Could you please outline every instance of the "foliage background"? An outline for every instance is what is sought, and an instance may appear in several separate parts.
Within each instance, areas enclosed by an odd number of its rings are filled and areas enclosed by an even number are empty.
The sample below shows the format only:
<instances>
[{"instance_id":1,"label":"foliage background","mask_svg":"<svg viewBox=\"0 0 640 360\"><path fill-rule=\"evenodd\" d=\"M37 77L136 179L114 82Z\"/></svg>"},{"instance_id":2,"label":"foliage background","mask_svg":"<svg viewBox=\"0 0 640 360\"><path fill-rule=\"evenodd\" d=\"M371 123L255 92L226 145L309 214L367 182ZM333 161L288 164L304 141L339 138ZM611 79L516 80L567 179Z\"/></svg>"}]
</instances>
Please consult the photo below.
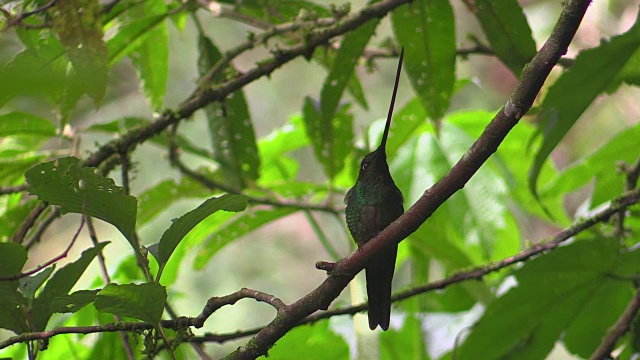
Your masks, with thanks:
<instances>
[{"instance_id":1,"label":"foliage background","mask_svg":"<svg viewBox=\"0 0 640 360\"><path fill-rule=\"evenodd\" d=\"M525 116L497 155L509 166L516 185L511 185L498 160L488 164L464 190L466 195L454 197L414 236L403 243L395 283L397 289L405 289L477 265L507 257L569 225L573 219L589 215L591 210L621 193L624 176L616 171L616 162L624 159L632 165L638 155L635 126L640 114L636 73L619 71L627 82L608 95L604 88L553 152L553 169L548 162L539 182L541 201L554 217L550 218L527 190L526 177L540 144L537 139L528 147L536 128L537 116ZM117 17L119 23L148 18L139 8L176 12L150 38L167 42L166 64L154 64L152 75L167 76L166 87L141 88L141 78L150 83L155 76L143 77L141 61L162 58L162 49L150 47L146 59L139 48L130 47L126 56L109 64L106 95L82 96L67 114L63 98L37 96L38 89L27 87L3 102L2 115L17 111L48 119L56 128L56 135L48 137L11 133L2 139L6 170L2 187L24 184L24 156L36 151L40 162L70 153L81 158L132 127L125 123L116 131L95 126L126 118L152 119L165 109L176 109L196 87L198 79L198 29L185 5L148 0ZM244 236L232 236L233 230L220 236L231 243L204 259L201 246L215 226L208 222L189 235L181 246L164 274L170 302L177 314L196 316L210 297L229 294L243 287L265 291L290 304L317 286L326 276L312 265L319 260L333 260L304 212L297 211ZM327 177L304 135L301 116L307 95L318 100L327 72L322 66L299 57L268 77L259 79L243 89L257 139L267 139L275 131L297 120L299 146L287 153L286 165L298 169L294 182L280 182L267 171L274 168L263 155L261 186L297 191L312 183L313 194L301 201L340 209L342 194L353 183L357 163L370 143L375 143L387 108L396 63L381 57L356 67L369 108L361 108L348 93L341 100L350 103L357 149L346 158L346 169L333 180L334 193L327 197ZM350 353L398 359L398 349L411 349L415 358L446 356L457 334L480 317L482 307L475 302L493 303L495 295L504 293L513 277L506 271L485 278L483 285L462 284L400 303L398 313L417 313L424 329L397 316L395 331L381 335L364 332L359 321L345 315L297 329L277 343L271 354L273 358L295 357L296 351L326 355L327 347L342 341L334 332L352 341ZM407 208L457 160L509 96L518 79L496 56L474 55L456 57L456 87L443 115L440 138L433 137L433 127L425 122L392 150L391 172L405 194ZM626 32L636 21L637 5L630 1L593 2L566 56L574 59L581 50L601 46L600 40ZM178 181L184 177L167 161L167 147L148 141L133 150L130 193L143 200L143 194L167 179ZM213 194L204 188L193 186L184 193L161 200L158 214L136 230L145 247L157 242L174 219L195 208ZM242 301L217 311L199 332L227 333L263 325L271 320L275 312L265 304ZM124 284L144 280L135 269L131 246L113 226L96 220L96 231L101 241L112 241L103 251L113 282ZM80 215L68 214L55 221L29 250L28 270L62 253L78 228ZM230 49L246 40L248 31L259 32L247 24L202 10L197 11L204 32L221 49ZM48 350L38 353L39 358L56 358L72 354L85 358L90 348L119 344L116 334L99 335L63 335L51 339ZM520 1L538 48L548 36L562 4L550 1ZM472 48L479 43L489 45L475 15L461 2L451 2L455 15L456 49ZM7 64L25 48L19 31L41 34L49 30L23 30L30 21L48 21L50 15L36 15L19 24L11 24L0 36L0 60ZM354 249L342 222L328 212L313 212L321 230L342 257ZM211 141L205 112L200 111L179 127L180 134L198 147L209 149ZM47 328L72 325L89 319L105 323L113 321L90 305L75 314L54 314ZM396 48L388 43L394 32L389 17L383 18L367 48L389 55ZM8 214L28 199L24 193L2 196L4 241L10 241L14 228ZM233 60L238 71L245 72L271 53L261 46ZM102 288L99 265L94 260L73 290ZM396 107L397 113L417 95L405 70ZM356 281L333 305L359 304L363 299L362 285ZM206 167L213 176L218 164L184 150L183 161L190 168ZM85 230L69 253L56 267L75 260L92 244ZM207 345L206 351L216 359L246 342L242 340ZM557 342L551 356L585 356L577 350ZM616 253L616 249L594 247L572 250L583 255ZM3 5L9 12L45 5L35 1ZM599 240L620 237L608 226L588 236ZM23 358L26 346L17 344L0 354ZM123 29L105 23L105 39L113 38ZM630 296L622 289L622 294L614 315L620 313ZM556 67L547 83L552 84L564 75L564 69ZM537 358L548 356L542 348L524 341L512 346L529 346L540 351ZM183 344L176 356L191 357L194 351ZM108 175L121 187L122 179L116 170ZM264 196L248 182L248 195ZM545 87L536 105L540 106L551 88ZM409 124L395 120L398 134ZM633 235L622 242L624 248L635 243ZM217 214L207 220L215 223L227 215ZM362 2L351 2L352 10L366 5ZM609 150L591 154L609 143ZM491 334L480 339L490 344ZM549 288L546 283L530 291ZM82 342L69 346L74 338ZM366 350L371 343L376 350Z\"/></svg>"}]
</instances>

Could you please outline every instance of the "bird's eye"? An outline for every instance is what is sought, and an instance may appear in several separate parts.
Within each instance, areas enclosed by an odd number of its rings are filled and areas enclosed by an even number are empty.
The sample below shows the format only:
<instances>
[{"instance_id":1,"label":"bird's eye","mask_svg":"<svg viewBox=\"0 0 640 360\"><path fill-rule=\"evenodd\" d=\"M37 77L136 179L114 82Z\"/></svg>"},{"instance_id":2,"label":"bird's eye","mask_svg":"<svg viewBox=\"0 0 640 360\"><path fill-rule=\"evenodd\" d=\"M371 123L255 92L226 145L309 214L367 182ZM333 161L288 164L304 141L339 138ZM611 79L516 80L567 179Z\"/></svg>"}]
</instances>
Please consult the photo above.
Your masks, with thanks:
<instances>
[{"instance_id":1,"label":"bird's eye","mask_svg":"<svg viewBox=\"0 0 640 360\"><path fill-rule=\"evenodd\" d=\"M368 164L369 163L363 163L361 166L361 170L365 170L367 168Z\"/></svg>"}]
</instances>

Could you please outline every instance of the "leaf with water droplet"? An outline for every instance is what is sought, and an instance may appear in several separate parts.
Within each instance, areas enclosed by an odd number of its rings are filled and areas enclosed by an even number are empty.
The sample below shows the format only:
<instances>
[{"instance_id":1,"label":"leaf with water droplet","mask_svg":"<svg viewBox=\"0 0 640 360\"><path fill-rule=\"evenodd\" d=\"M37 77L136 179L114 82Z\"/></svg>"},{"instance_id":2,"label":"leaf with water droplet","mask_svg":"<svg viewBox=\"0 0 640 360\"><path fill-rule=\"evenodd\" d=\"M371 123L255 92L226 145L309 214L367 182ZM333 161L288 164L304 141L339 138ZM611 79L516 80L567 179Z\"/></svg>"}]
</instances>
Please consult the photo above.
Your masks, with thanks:
<instances>
[{"instance_id":1,"label":"leaf with water droplet","mask_svg":"<svg viewBox=\"0 0 640 360\"><path fill-rule=\"evenodd\" d=\"M393 11L391 19L395 35L401 45L408 44L405 59L405 68L415 92L420 98L424 107L432 119L438 120L444 115L449 106L449 100L454 88L455 76L456 45L455 40L455 20L451 6L448 1L434 0L425 0L417 3L402 6ZM432 18L429 22L425 21L426 18Z\"/></svg>"}]
</instances>

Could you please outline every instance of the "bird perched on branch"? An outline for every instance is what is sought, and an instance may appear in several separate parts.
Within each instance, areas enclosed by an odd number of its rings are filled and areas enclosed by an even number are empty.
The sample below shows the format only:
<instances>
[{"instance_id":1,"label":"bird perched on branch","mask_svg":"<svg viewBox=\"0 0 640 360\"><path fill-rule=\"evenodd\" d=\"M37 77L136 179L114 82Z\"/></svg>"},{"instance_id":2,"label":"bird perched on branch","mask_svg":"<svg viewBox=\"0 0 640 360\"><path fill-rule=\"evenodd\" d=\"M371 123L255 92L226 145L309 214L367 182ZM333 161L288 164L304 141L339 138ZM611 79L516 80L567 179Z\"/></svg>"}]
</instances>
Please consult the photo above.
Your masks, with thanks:
<instances>
[{"instance_id":1,"label":"bird perched on branch","mask_svg":"<svg viewBox=\"0 0 640 360\"><path fill-rule=\"evenodd\" d=\"M398 86L404 52L404 47L400 55L394 87L389 111L381 142L378 148L364 157L361 163L358 178L355 185L349 190L345 197L346 209L346 221L350 232L359 248L404 213L403 202L403 195L392 179L387 162L385 149ZM369 326L372 331L378 326L383 330L387 330L389 326L391 305L391 286L395 266L398 244L393 244L372 257L365 266L368 301L368 314Z\"/></svg>"}]
</instances>

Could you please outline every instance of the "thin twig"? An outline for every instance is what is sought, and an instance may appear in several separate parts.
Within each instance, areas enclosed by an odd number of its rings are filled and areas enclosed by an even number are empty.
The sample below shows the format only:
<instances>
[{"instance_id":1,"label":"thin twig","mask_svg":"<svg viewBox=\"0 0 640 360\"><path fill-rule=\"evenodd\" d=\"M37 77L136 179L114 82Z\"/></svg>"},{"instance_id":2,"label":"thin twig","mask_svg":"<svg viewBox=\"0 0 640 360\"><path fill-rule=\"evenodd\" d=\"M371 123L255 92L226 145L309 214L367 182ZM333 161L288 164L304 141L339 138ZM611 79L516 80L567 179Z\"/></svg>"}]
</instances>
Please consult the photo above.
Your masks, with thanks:
<instances>
[{"instance_id":1,"label":"thin twig","mask_svg":"<svg viewBox=\"0 0 640 360\"><path fill-rule=\"evenodd\" d=\"M628 164L624 163L618 166L620 170L626 174L625 182L625 190L629 191L636 188L640 174L640 157L638 157L633 165L629 166ZM626 207L619 212L616 221L616 231L618 238L623 239L627 236L627 232L625 228L624 223L626 216Z\"/></svg>"},{"instance_id":2,"label":"thin twig","mask_svg":"<svg viewBox=\"0 0 640 360\"><path fill-rule=\"evenodd\" d=\"M22 243L26 235L30 228L34 226L39 216L44 212L47 207L44 203L38 203L29 213L21 224L17 231L13 234L12 241L15 243Z\"/></svg>"},{"instance_id":3,"label":"thin twig","mask_svg":"<svg viewBox=\"0 0 640 360\"><path fill-rule=\"evenodd\" d=\"M15 17L10 17L7 22L7 24L2 30L7 29L18 24L22 24L23 20L33 15L37 14L42 13L53 7L58 0L53 0L48 3L42 6L31 11L27 11L20 14ZM34 25L28 25L27 27L32 28ZM41 24L36 26L42 26Z\"/></svg>"},{"instance_id":4,"label":"thin twig","mask_svg":"<svg viewBox=\"0 0 640 360\"><path fill-rule=\"evenodd\" d=\"M24 184L13 186L4 187L0 188L0 195L3 195L12 194L24 191L28 188L28 184L24 183Z\"/></svg>"},{"instance_id":5,"label":"thin twig","mask_svg":"<svg viewBox=\"0 0 640 360\"><path fill-rule=\"evenodd\" d=\"M0 277L0 281L9 281L18 280L24 277L32 275L44 269L66 257L77 239L85 223L84 217L82 217L81 222L78 228L71 241L67 247L62 253L55 257L37 266L33 269L26 272L22 272L18 274L7 276Z\"/></svg>"},{"instance_id":6,"label":"thin twig","mask_svg":"<svg viewBox=\"0 0 640 360\"><path fill-rule=\"evenodd\" d=\"M611 359L611 352L614 348L617 342L630 328L631 323L638 313L640 309L640 289L638 289L636 293L620 317L609 331L607 335L603 340L595 351L591 354L590 360L600 360Z\"/></svg>"},{"instance_id":7,"label":"thin twig","mask_svg":"<svg viewBox=\"0 0 640 360\"><path fill-rule=\"evenodd\" d=\"M244 345L228 355L225 359L254 359L262 355L266 355L270 347L303 319L320 309L325 310L372 257L380 253L390 246L401 241L418 229L439 207L465 185L495 151L510 131L529 110L552 69L566 51L577 30L591 0L570 0L565 2L562 12L549 38L527 66L523 69L520 81L510 98L488 125L478 139L446 175L424 193L422 197L404 214L360 248L335 264L334 272L321 284L315 289L289 306L270 323ZM369 6L369 11L372 7L388 5L388 1L381 1ZM284 58L291 54L285 53Z\"/></svg>"},{"instance_id":8,"label":"thin twig","mask_svg":"<svg viewBox=\"0 0 640 360\"><path fill-rule=\"evenodd\" d=\"M339 260L340 256L334 246L332 245L315 218L312 213L308 210L304 210L305 217L306 217L320 241L329 254L334 260Z\"/></svg>"},{"instance_id":9,"label":"thin twig","mask_svg":"<svg viewBox=\"0 0 640 360\"><path fill-rule=\"evenodd\" d=\"M30 239L26 242L25 247L28 250L32 248L36 244L40 242L42 236L49 226L55 219L60 217L61 213L59 207L53 207L51 211L47 215L45 218L40 221L30 237Z\"/></svg>"},{"instance_id":10,"label":"thin twig","mask_svg":"<svg viewBox=\"0 0 640 360\"><path fill-rule=\"evenodd\" d=\"M206 305L200 315L197 316L194 326L198 328L204 326L204 323L209 316L220 308L227 305L232 305L241 299L250 298L254 299L257 301L266 303L274 307L279 312L283 310L286 306L280 299L272 295L255 290L246 288L243 288L236 292L222 297L213 297L208 300Z\"/></svg>"},{"instance_id":11,"label":"thin twig","mask_svg":"<svg viewBox=\"0 0 640 360\"><path fill-rule=\"evenodd\" d=\"M105 284L107 284L111 282L110 276L107 269L105 260L104 255L101 249L97 254L98 262L100 267L102 278ZM122 344L128 359L131 360L135 360L135 355L127 337L127 333L123 331L118 332ZM83 215L83 219L85 219L87 226L90 238L95 248L97 248L98 242L97 232L96 231L92 221L92 218L86 215ZM113 315L116 322L121 322L121 318L117 315Z\"/></svg>"},{"instance_id":12,"label":"thin twig","mask_svg":"<svg viewBox=\"0 0 640 360\"><path fill-rule=\"evenodd\" d=\"M559 232L551 238L539 243L515 255L490 264L454 274L444 279L396 293L392 298L394 302L403 300L419 294L444 288L464 281L481 278L488 274L527 260L532 257L557 248L560 244L581 232L596 224L605 222L622 208L638 203L640 199L640 189L635 189L612 201L610 206L594 215L575 224ZM222 297L210 298L200 315L196 317L179 317L172 320L162 320L162 326L166 328L178 329L190 326L201 327L211 314L216 310L225 305L230 305L243 298L251 298L270 304L279 311L286 308L285 304L271 295L254 290L243 289L235 293ZM154 325L137 322L135 323L119 323L85 327L64 327L56 328L50 331L31 333L26 333L10 338L0 344L0 349L22 342L45 339L62 334L80 333L85 334L101 332L132 331L152 329ZM315 314L307 317L300 321L296 325L308 324L334 316L343 315L351 315L366 310L366 304L357 305ZM207 339L212 342L224 342L254 335L265 328L261 327L227 334L208 334L201 338L195 337L193 342L203 342Z\"/></svg>"},{"instance_id":13,"label":"thin twig","mask_svg":"<svg viewBox=\"0 0 640 360\"><path fill-rule=\"evenodd\" d=\"M168 141L169 159L170 165L178 169L180 173L194 180L212 191L222 191L233 194L241 194L247 197L249 204L267 205L282 208L292 208L302 210L318 211L332 213L340 213L343 209L321 204L316 204L296 202L291 202L279 201L264 197L259 197L247 194L243 194L236 189L215 181L205 175L191 169L184 164L180 158L180 150L175 140L171 136Z\"/></svg>"}]
</instances>

